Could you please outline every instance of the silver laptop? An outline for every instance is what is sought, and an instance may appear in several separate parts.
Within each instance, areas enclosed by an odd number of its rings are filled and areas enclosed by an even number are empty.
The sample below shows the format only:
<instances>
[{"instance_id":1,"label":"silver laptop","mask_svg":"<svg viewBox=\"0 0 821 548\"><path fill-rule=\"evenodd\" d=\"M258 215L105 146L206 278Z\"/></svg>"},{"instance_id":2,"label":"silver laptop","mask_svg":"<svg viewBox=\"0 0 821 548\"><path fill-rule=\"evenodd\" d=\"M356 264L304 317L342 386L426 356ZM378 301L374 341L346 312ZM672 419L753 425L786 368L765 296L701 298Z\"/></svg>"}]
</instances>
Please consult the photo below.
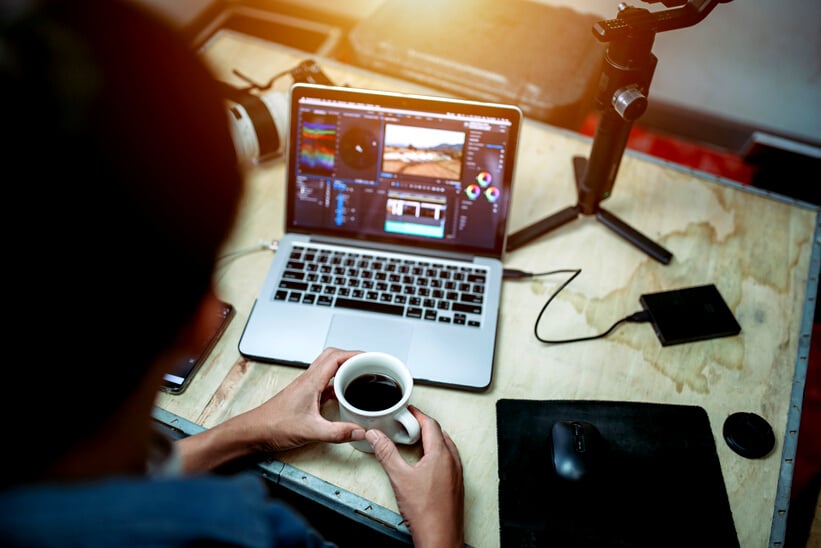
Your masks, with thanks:
<instances>
[{"instance_id":1,"label":"silver laptop","mask_svg":"<svg viewBox=\"0 0 821 548\"><path fill-rule=\"evenodd\" d=\"M406 362L417 383L480 391L489 388L492 379L503 271L503 254L522 113L516 106L309 84L295 84L291 90L287 161L286 222L284 234L240 339L239 352L250 359L306 367L328 346L354 350L389 352Z\"/></svg>"}]
</instances>

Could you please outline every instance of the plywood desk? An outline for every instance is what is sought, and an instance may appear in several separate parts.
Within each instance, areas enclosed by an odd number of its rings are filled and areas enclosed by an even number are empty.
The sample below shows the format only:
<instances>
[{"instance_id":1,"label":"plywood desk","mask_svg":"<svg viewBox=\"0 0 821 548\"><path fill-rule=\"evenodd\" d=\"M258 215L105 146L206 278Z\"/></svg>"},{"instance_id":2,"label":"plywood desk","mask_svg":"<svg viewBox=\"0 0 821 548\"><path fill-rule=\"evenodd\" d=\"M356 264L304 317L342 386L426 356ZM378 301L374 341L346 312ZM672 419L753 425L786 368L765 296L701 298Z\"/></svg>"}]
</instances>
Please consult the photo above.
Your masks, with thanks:
<instances>
[{"instance_id":1,"label":"plywood desk","mask_svg":"<svg viewBox=\"0 0 821 548\"><path fill-rule=\"evenodd\" d=\"M649 324L626 324L604 339L568 345L544 345L533 337L534 320L548 297L565 278L558 275L504 283L494 380L483 394L417 385L412 402L439 420L460 448L465 470L467 543L479 547L499 546L498 492L495 405L500 398L541 399L592 399L698 405L709 415L741 547L782 546L819 270L819 210L808 205L775 198L738 185L627 152L606 208L675 254L666 267L630 245L591 218L581 218L508 254L505 265L533 272L581 268L581 275L553 301L540 326L540 334L557 339L601 333L617 319L640 309L638 298L643 293L715 282L743 327L740 336L662 348ZM216 274L220 296L237 306L237 316L205 366L182 396L159 395L157 414L180 418L175 423L207 428L265 401L297 376L302 369L247 361L237 353L238 339L271 260L270 251L247 254L223 262ZM589 155L590 140L529 120L522 130L509 231L516 231L576 201L571 157ZM399 522L390 485L375 459L346 445L318 444L276 456L288 470L300 470L303 480L328 485L343 504L368 503L355 511L366 514L380 507ZM238 224L225 249L226 253L280 237L283 224L284 166L280 161L248 169L248 190ZM261 83L308 57L304 53L225 32L207 44L202 53L224 80L242 85L231 70L236 69ZM757 412L775 429L777 447L761 460L748 460L732 452L721 437L724 418L737 411ZM420 92L420 88L324 59L315 60L337 84ZM407 459L418 458L419 448L402 448ZM276 84L286 90L290 77Z\"/></svg>"}]
</instances>

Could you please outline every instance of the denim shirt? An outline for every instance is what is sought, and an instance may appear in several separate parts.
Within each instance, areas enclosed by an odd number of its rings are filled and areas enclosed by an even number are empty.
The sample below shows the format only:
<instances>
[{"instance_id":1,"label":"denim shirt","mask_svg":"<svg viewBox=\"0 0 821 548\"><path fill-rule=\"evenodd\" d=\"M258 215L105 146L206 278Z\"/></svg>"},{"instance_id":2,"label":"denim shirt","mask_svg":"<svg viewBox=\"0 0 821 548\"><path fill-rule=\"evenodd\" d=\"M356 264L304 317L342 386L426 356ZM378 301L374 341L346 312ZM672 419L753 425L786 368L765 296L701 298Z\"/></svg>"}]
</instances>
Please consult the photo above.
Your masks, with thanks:
<instances>
[{"instance_id":1,"label":"denim shirt","mask_svg":"<svg viewBox=\"0 0 821 548\"><path fill-rule=\"evenodd\" d=\"M124 477L78 484L44 484L12 489L0 494L0 546L142 546L227 545L241 547L330 547L305 520L287 506L269 498L261 479L253 474L244 474L236 476Z\"/></svg>"},{"instance_id":2,"label":"denim shirt","mask_svg":"<svg viewBox=\"0 0 821 548\"><path fill-rule=\"evenodd\" d=\"M336 547L333 543L326 542L302 517L286 505L271 498L261 478L253 473L231 476L209 475L182 476L176 445L158 431L153 439L146 476L124 476L86 482L26 485L0 492L0 546L153 547L205 546L260 547Z\"/></svg>"}]
</instances>

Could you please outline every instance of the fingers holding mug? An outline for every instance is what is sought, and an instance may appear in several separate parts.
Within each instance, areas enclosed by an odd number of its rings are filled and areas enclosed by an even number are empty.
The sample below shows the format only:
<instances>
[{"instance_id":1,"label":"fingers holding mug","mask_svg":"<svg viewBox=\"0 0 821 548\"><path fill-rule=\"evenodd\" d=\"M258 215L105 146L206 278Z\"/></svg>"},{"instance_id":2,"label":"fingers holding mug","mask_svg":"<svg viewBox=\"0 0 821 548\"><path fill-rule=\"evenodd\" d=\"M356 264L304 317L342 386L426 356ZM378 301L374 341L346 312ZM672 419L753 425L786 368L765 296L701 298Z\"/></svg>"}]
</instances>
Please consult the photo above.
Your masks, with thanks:
<instances>
[{"instance_id":1,"label":"fingers holding mug","mask_svg":"<svg viewBox=\"0 0 821 548\"><path fill-rule=\"evenodd\" d=\"M413 379L409 370L402 360L392 355L381 352L364 352L351 357L340 366L333 380L334 393L339 404L340 420L357 423L367 430L377 429L383 432L396 443L405 444L414 444L419 440L421 430L418 419L407 409L413 387ZM364 452L374 452L367 441L353 441L353 446Z\"/></svg>"}]
</instances>

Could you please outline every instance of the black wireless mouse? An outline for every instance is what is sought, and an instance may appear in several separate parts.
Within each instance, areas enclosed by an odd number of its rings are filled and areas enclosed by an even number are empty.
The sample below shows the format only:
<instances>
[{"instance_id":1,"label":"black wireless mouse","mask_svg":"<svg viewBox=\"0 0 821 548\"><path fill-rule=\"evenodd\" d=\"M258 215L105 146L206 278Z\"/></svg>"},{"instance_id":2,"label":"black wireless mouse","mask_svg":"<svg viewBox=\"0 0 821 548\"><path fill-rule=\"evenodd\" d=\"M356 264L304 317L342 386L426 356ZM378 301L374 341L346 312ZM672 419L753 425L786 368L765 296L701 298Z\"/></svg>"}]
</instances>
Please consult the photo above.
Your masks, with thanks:
<instances>
[{"instance_id":1,"label":"black wireless mouse","mask_svg":"<svg viewBox=\"0 0 821 548\"><path fill-rule=\"evenodd\" d=\"M571 419L563 419L554 423L551 429L550 440L551 457L554 471L561 478L572 481L581 481L589 478L594 475L600 463L606 444L598 428L590 422Z\"/></svg>"}]
</instances>

